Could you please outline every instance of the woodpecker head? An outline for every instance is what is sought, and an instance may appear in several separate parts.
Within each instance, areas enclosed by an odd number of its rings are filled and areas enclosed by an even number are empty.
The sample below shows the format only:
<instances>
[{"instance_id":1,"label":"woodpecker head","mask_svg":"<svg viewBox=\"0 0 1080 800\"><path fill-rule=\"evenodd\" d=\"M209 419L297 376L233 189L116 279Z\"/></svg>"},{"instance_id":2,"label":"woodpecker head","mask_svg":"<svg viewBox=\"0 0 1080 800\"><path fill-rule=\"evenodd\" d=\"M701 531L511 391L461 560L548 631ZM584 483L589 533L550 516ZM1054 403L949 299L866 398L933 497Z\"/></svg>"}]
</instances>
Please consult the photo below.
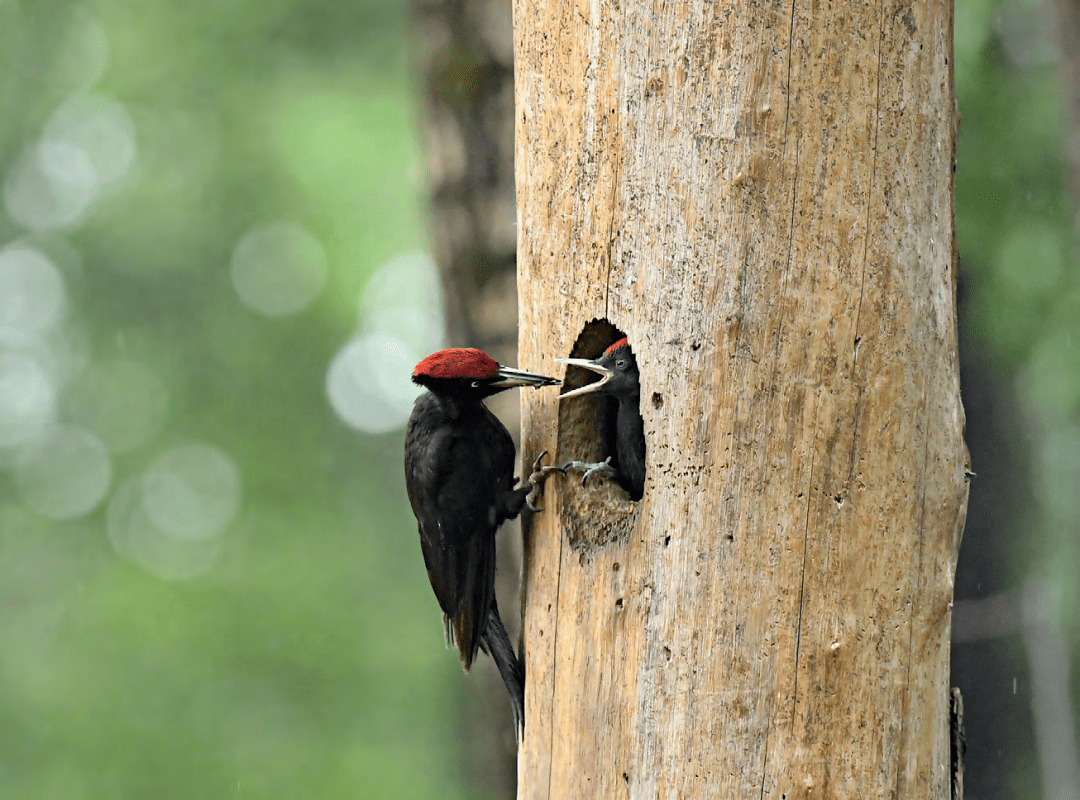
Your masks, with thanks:
<instances>
[{"instance_id":1,"label":"woodpecker head","mask_svg":"<svg viewBox=\"0 0 1080 800\"><path fill-rule=\"evenodd\" d=\"M559 358L554 361L587 369L602 375L600 380L558 396L560 400L595 392L611 395L617 398L629 398L640 393L639 374L635 358L625 336L608 347L599 359Z\"/></svg>"},{"instance_id":2,"label":"woodpecker head","mask_svg":"<svg viewBox=\"0 0 1080 800\"><path fill-rule=\"evenodd\" d=\"M436 393L481 399L515 386L534 386L557 385L559 380L502 366L481 350L469 348L452 348L439 351L430 355L417 364L412 375L412 381Z\"/></svg>"}]
</instances>

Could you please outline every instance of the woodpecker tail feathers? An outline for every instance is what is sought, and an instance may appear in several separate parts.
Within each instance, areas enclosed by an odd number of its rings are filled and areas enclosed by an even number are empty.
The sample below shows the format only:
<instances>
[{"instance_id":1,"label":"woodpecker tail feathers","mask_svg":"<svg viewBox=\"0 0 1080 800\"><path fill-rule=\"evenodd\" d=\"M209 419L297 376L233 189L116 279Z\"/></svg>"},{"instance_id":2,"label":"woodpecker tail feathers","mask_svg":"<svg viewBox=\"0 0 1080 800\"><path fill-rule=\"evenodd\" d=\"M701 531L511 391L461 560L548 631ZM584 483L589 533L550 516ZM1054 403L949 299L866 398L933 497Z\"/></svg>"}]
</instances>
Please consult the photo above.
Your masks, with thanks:
<instances>
[{"instance_id":1,"label":"woodpecker tail feathers","mask_svg":"<svg viewBox=\"0 0 1080 800\"><path fill-rule=\"evenodd\" d=\"M515 726L515 733L519 742L523 740L525 716L524 702L525 670L524 662L518 659L499 615L497 606L493 603L489 613L487 625L481 639L481 646L493 659L506 687L511 701Z\"/></svg>"}]
</instances>

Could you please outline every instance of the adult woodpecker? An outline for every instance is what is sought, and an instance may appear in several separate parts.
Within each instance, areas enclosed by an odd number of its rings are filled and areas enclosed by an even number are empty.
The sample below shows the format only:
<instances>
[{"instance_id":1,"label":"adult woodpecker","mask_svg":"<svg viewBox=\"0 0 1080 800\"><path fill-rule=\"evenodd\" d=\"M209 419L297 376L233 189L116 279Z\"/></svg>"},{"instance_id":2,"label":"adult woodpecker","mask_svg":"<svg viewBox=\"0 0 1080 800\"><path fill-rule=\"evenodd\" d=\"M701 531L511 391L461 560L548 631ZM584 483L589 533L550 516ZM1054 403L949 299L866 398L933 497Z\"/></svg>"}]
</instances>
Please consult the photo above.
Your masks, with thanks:
<instances>
[{"instance_id":1,"label":"adult woodpecker","mask_svg":"<svg viewBox=\"0 0 1080 800\"><path fill-rule=\"evenodd\" d=\"M427 389L416 401L408 424L405 445L405 473L408 496L418 523L421 545L428 576L442 610L447 639L455 644L467 673L479 648L491 655L510 694L518 738L524 731L524 665L517 657L498 612L494 588L496 561L495 534L501 523L517 516L526 502L531 506L552 468L536 469L522 487L515 488L513 440L504 425L483 405L483 399L511 387L557 385L556 379L505 367L478 349L455 348L436 352L415 366L411 380Z\"/></svg>"},{"instance_id":2,"label":"adult woodpecker","mask_svg":"<svg viewBox=\"0 0 1080 800\"><path fill-rule=\"evenodd\" d=\"M565 465L563 469L585 469L582 484L593 474L604 474L615 479L633 500L639 500L643 495L645 476L645 460L646 448L643 420L639 411L640 391L639 371L628 340L624 337L608 347L599 359L561 358L555 361L585 368L601 375L601 380L560 395L559 401L594 392L612 397L617 403L614 447L607 448L614 451L614 465L610 455L604 462L592 463L575 461Z\"/></svg>"}]
</instances>

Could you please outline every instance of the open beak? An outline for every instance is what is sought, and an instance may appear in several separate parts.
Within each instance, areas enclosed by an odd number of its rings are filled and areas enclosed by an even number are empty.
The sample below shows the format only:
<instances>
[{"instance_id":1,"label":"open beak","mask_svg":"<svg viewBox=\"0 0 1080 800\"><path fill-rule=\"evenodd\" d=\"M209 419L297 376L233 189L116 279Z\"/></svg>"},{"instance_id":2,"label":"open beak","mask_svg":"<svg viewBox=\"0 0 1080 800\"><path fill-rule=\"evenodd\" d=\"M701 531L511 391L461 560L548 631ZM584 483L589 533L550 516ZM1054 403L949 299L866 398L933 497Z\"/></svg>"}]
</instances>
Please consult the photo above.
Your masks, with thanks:
<instances>
[{"instance_id":1,"label":"open beak","mask_svg":"<svg viewBox=\"0 0 1080 800\"><path fill-rule=\"evenodd\" d=\"M584 368L601 375L601 380L559 395L559 400L591 393L597 390L611 380L614 374L612 370L602 366L596 361L578 358L556 358L556 362Z\"/></svg>"},{"instance_id":2,"label":"open beak","mask_svg":"<svg viewBox=\"0 0 1080 800\"><path fill-rule=\"evenodd\" d=\"M528 386L537 387L549 385L557 385L561 382L556 379L507 367L500 366L498 372L498 379L489 385L496 388L509 388L519 386Z\"/></svg>"}]
</instances>

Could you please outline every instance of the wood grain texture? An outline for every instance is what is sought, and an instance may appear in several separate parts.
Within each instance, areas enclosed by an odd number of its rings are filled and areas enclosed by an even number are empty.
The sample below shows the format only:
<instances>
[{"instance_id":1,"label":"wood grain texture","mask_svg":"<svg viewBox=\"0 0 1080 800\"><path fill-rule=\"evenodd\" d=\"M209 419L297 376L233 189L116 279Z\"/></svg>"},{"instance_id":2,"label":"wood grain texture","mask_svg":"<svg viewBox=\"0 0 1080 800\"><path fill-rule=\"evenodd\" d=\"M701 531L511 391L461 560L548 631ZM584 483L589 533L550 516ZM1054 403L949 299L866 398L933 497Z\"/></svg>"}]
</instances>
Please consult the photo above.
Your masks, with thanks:
<instances>
[{"instance_id":1,"label":"wood grain texture","mask_svg":"<svg viewBox=\"0 0 1080 800\"><path fill-rule=\"evenodd\" d=\"M575 481L549 481L544 511L525 527L527 736L519 756L519 797L946 798L949 793L949 638L953 577L968 496L957 361L952 165L956 146L950 2L815 3L515 0L516 157L520 366L553 375L589 320L605 318L629 337L640 366L648 458L645 497L635 505L608 482L584 491ZM524 453L572 457L590 435L579 414L537 391L522 394Z\"/></svg>"}]
</instances>

